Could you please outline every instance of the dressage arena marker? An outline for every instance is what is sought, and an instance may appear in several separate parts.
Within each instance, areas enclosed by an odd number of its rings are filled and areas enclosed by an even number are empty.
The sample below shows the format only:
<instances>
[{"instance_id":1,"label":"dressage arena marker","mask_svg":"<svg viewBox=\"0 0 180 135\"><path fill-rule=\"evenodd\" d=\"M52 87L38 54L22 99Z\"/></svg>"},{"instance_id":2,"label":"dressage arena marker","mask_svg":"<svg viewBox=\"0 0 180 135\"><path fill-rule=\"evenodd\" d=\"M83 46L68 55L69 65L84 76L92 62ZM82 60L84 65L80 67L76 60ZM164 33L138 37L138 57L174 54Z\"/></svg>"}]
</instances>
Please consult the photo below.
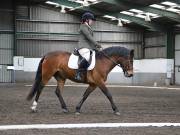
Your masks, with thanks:
<instances>
[{"instance_id":1,"label":"dressage arena marker","mask_svg":"<svg viewBox=\"0 0 180 135\"><path fill-rule=\"evenodd\" d=\"M140 88L155 89L160 89L175 90L180 90L180 87L162 87L148 86L129 86L123 85L125 86L121 85L105 85L110 88L115 88L119 87L122 88L120 87L125 88ZM77 84L79 85L68 84L64 86L69 87L86 87L89 85L81 85ZM49 87L54 87L58 85L45 85ZM32 85L24 85L27 87L32 87Z\"/></svg>"},{"instance_id":2,"label":"dressage arena marker","mask_svg":"<svg viewBox=\"0 0 180 135\"><path fill-rule=\"evenodd\" d=\"M0 131L3 130L13 130L17 129L17 130L34 129L65 129L82 128L133 128L154 127L180 127L180 123L84 123L82 124L40 124L24 125L1 125L0 127Z\"/></svg>"}]
</instances>

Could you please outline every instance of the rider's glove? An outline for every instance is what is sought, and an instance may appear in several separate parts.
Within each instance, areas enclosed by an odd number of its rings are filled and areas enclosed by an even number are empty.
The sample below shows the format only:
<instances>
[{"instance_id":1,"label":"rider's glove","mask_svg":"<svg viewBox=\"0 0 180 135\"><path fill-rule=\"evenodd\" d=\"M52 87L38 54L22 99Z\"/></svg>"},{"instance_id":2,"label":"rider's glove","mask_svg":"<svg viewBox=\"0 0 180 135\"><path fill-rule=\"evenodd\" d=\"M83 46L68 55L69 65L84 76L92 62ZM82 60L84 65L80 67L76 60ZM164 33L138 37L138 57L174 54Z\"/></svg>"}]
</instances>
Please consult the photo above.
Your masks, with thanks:
<instances>
[{"instance_id":1,"label":"rider's glove","mask_svg":"<svg viewBox=\"0 0 180 135\"><path fill-rule=\"evenodd\" d=\"M96 51L100 51L101 47L102 49L101 45L97 44L95 47L95 48Z\"/></svg>"}]
</instances>

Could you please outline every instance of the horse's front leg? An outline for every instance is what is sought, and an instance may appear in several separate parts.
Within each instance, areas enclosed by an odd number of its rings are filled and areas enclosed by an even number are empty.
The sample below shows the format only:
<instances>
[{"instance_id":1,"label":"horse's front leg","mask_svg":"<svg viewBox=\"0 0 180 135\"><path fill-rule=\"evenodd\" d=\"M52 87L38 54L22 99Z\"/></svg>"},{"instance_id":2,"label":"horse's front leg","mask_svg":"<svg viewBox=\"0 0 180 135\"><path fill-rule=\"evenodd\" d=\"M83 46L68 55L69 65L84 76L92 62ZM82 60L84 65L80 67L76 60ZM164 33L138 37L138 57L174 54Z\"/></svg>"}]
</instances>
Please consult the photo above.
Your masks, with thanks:
<instances>
[{"instance_id":1,"label":"horse's front leg","mask_svg":"<svg viewBox=\"0 0 180 135\"><path fill-rule=\"evenodd\" d=\"M82 99L80 101L76 107L76 114L80 114L80 110L82 106L82 105L92 91L94 91L97 86L95 85L89 85L84 94L83 95Z\"/></svg>"},{"instance_id":2,"label":"horse's front leg","mask_svg":"<svg viewBox=\"0 0 180 135\"><path fill-rule=\"evenodd\" d=\"M111 94L107 88L104 83L101 83L99 86L99 87L101 90L109 100L111 104L113 110L116 115L120 115L119 111L114 102Z\"/></svg>"},{"instance_id":3,"label":"horse's front leg","mask_svg":"<svg viewBox=\"0 0 180 135\"><path fill-rule=\"evenodd\" d=\"M62 81L58 81L58 85L56 89L55 93L57 96L61 104L61 106L63 110L64 113L67 113L68 111L67 107L64 100L62 96L62 92L64 87L65 80L60 80Z\"/></svg>"}]
</instances>

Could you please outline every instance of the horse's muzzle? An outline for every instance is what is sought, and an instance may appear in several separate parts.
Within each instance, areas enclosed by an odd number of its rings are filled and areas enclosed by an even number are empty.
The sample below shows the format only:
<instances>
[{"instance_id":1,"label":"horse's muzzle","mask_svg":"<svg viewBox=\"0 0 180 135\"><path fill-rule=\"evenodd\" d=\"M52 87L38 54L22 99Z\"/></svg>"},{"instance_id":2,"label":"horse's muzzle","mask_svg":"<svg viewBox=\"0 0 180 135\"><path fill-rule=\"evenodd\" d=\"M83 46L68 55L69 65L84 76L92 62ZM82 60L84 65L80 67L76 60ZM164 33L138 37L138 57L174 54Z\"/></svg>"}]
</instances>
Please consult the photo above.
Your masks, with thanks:
<instances>
[{"instance_id":1,"label":"horse's muzzle","mask_svg":"<svg viewBox=\"0 0 180 135\"><path fill-rule=\"evenodd\" d=\"M125 77L133 77L133 72L131 70L130 72L126 71L124 73Z\"/></svg>"},{"instance_id":2,"label":"horse's muzzle","mask_svg":"<svg viewBox=\"0 0 180 135\"><path fill-rule=\"evenodd\" d=\"M133 74L131 74L126 77L133 77Z\"/></svg>"}]
</instances>

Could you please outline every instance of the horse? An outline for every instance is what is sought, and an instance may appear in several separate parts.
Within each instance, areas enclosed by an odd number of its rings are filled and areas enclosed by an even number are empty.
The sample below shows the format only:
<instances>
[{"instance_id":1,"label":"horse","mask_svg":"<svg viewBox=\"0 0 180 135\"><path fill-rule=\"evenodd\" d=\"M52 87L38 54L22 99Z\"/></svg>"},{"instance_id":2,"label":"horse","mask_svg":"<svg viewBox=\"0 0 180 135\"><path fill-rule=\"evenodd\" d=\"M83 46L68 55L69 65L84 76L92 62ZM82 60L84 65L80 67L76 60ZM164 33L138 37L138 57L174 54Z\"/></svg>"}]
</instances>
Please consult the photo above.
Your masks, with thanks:
<instances>
[{"instance_id":1,"label":"horse","mask_svg":"<svg viewBox=\"0 0 180 135\"><path fill-rule=\"evenodd\" d=\"M75 76L76 70L68 67L68 61L71 54L70 52L62 51L57 51L48 53L40 60L38 68L36 74L34 83L27 97L27 100L30 101L35 95L35 99L31 107L32 111L36 111L38 100L41 93L43 89L50 79L53 77L57 80L57 86L55 92L60 102L62 109L64 113L67 113L68 111L66 104L62 96L62 93L66 79L69 79L75 82L88 84L89 85L83 95L82 98L76 107L76 114L80 114L80 110L82 106L82 105L89 95L91 93L98 87L100 88L100 89L108 99L110 101L113 112L117 115L120 115L119 111L114 102L111 94L105 84L108 75L113 68L117 65L121 67L124 73L125 78L126 77L132 77L133 75L133 64L134 50L130 50L126 48L117 46L115 47L110 47L97 52L96 55L96 60L95 67L91 70L87 71L86 74L83 74L83 79L80 81L75 79Z\"/></svg>"}]
</instances>

